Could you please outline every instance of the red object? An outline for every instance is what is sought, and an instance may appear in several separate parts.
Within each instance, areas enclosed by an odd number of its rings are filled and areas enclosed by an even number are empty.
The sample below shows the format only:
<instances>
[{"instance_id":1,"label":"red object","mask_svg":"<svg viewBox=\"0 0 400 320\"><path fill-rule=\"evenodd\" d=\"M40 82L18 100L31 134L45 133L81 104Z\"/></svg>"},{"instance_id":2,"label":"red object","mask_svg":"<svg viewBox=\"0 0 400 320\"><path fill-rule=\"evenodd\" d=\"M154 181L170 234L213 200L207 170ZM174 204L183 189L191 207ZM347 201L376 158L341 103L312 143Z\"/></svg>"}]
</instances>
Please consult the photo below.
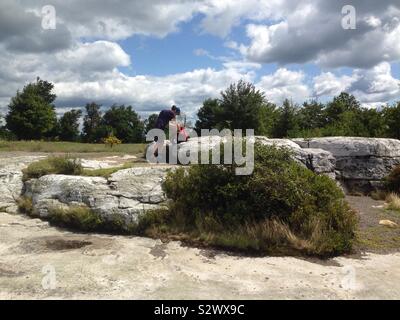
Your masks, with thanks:
<instances>
[{"instance_id":1,"label":"red object","mask_svg":"<svg viewBox=\"0 0 400 320\"><path fill-rule=\"evenodd\" d=\"M179 129L178 134L178 143L182 142L186 142L189 138L189 136L185 128L186 127L180 126L179 125L178 131Z\"/></svg>"}]
</instances>

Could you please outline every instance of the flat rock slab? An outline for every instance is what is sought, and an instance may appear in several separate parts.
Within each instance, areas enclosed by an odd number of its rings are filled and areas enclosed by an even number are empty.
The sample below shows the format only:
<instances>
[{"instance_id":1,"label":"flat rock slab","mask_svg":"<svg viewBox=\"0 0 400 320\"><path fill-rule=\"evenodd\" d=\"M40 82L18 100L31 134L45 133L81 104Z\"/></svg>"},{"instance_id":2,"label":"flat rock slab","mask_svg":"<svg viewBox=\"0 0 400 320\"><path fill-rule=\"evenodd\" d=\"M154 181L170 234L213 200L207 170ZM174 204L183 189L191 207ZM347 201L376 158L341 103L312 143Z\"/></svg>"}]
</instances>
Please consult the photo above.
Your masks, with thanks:
<instances>
[{"instance_id":1,"label":"flat rock slab","mask_svg":"<svg viewBox=\"0 0 400 320\"><path fill-rule=\"evenodd\" d=\"M164 244L159 241L145 238L88 234L75 234L51 227L46 222L17 215L0 213L0 299L400 299L400 253L383 255L367 254L361 258L341 257L325 261L314 259L301 259L290 257L265 257L261 258L234 256L214 251L183 247L178 241ZM50 271L54 276L54 287L46 285Z\"/></svg>"},{"instance_id":2,"label":"flat rock slab","mask_svg":"<svg viewBox=\"0 0 400 320\"><path fill-rule=\"evenodd\" d=\"M34 208L42 218L47 218L52 212L51 208L58 207L66 208L78 205L84 205L108 220L113 220L122 218L127 228L130 223L136 223L140 215L145 213L146 210L159 208L159 205L166 200L161 187L162 182L168 172L173 167L165 166L155 166L153 167L139 167L121 170L111 175L109 179L101 177L96 177L61 175L49 175L43 176L38 179L31 179L25 183L25 196L30 197Z\"/></svg>"},{"instance_id":3,"label":"flat rock slab","mask_svg":"<svg viewBox=\"0 0 400 320\"><path fill-rule=\"evenodd\" d=\"M400 157L400 140L395 139L377 138L341 137L328 137L324 138L300 139L293 139L292 141L296 143L303 148L317 148L326 150L332 153L336 157L362 157L366 156L385 157Z\"/></svg>"}]
</instances>

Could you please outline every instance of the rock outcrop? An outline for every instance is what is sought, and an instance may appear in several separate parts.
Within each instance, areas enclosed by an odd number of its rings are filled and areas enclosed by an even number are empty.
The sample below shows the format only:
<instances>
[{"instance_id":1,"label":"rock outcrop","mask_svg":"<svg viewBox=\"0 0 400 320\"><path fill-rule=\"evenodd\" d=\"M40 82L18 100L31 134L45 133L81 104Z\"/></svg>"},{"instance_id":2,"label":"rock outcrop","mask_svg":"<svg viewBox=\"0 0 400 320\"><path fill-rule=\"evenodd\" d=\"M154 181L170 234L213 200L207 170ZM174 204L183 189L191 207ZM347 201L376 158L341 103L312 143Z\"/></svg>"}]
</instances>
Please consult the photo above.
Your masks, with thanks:
<instances>
[{"instance_id":1,"label":"rock outcrop","mask_svg":"<svg viewBox=\"0 0 400 320\"><path fill-rule=\"evenodd\" d=\"M17 208L16 201L20 196L23 190L24 186L22 180L22 169L32 162L39 160L42 156L22 156L20 157L10 157L4 158L0 160L0 211L4 211L9 213L13 213L17 212Z\"/></svg>"},{"instance_id":2,"label":"rock outcrop","mask_svg":"<svg viewBox=\"0 0 400 320\"><path fill-rule=\"evenodd\" d=\"M335 179L335 159L329 151L317 148L312 148L304 149L294 142L288 139L271 139L261 136L256 136L254 140L264 145L270 146L274 145L278 147L283 147L292 150L294 154L294 158L299 164L303 165L318 174L324 174L334 179ZM180 163L180 159L188 158L191 153L202 152L207 152L220 147L220 144L226 141L225 138L217 136L211 136L207 137L192 138L187 142L181 143L177 145L177 162ZM168 149L171 144L167 139L164 144ZM154 143L151 143L148 148L154 149ZM200 163L200 158L198 160Z\"/></svg>"},{"instance_id":3,"label":"rock outcrop","mask_svg":"<svg viewBox=\"0 0 400 320\"><path fill-rule=\"evenodd\" d=\"M370 138L340 137L327 137L328 138L298 139L292 140L305 150L309 150L309 148L319 148L330 152L336 158L336 177L348 191L359 191L366 192L382 187L382 180L395 166L400 164L400 140L392 139Z\"/></svg>"},{"instance_id":4,"label":"rock outcrop","mask_svg":"<svg viewBox=\"0 0 400 320\"><path fill-rule=\"evenodd\" d=\"M37 179L32 179L26 182L26 190L24 195L31 198L33 206L38 215L43 218L48 218L52 212L51 208L58 207L66 208L70 206L79 206L83 205L88 207L105 219L110 221L116 219L125 221L124 225L128 225L137 222L140 215L147 210L159 208L165 200L161 187L161 183L170 167L164 166L159 166L155 167L142 167L126 169L118 171L109 178L61 175L47 175Z\"/></svg>"},{"instance_id":5,"label":"rock outcrop","mask_svg":"<svg viewBox=\"0 0 400 320\"><path fill-rule=\"evenodd\" d=\"M42 156L25 156L4 158L0 159L0 207L2 211L17 212L16 200L23 194L32 198L33 207L41 217L47 217L51 212L50 208L55 206L64 207L75 205L85 205L106 219L123 218L127 224L136 222L141 214L149 209L159 208L166 199L161 188L162 182L168 170L177 166L163 165L145 166L119 170L108 178L98 177L55 175L47 175L37 179L32 179L23 184L21 170L31 162L38 160ZM339 181L346 191L363 191L367 192L382 186L382 180L395 166L400 164L400 141L391 139L376 139L340 137L307 139L269 139L265 137L254 137L257 142L270 146L274 145L288 148L293 151L293 157L297 162L318 174L323 174ZM187 156L191 153L201 150L208 151L218 147L224 138L214 136L210 137L193 138L188 141L177 146L179 156ZM95 167L104 165L95 163Z\"/></svg>"},{"instance_id":6,"label":"rock outcrop","mask_svg":"<svg viewBox=\"0 0 400 320\"><path fill-rule=\"evenodd\" d=\"M335 174L336 160L332 153L328 151L318 147L314 148L310 148L304 149L297 144L291 140L287 139L270 139L260 136L255 137L256 141L264 145L274 145L278 147L282 147L287 148L293 151L295 160L309 169L318 174L325 174L335 180Z\"/></svg>"},{"instance_id":7,"label":"rock outcrop","mask_svg":"<svg viewBox=\"0 0 400 320\"><path fill-rule=\"evenodd\" d=\"M256 136L255 140L265 145L274 145L292 150L296 161L318 174L324 174L338 181L347 192L369 192L373 190L381 188L383 184L382 180L395 166L400 164L400 140L392 139L368 138L346 137L335 137L304 139L270 139L260 136ZM214 136L210 137L191 138L188 142L179 144L177 147L179 156L186 155L201 150L211 150L218 147L224 138ZM165 145L169 145L168 140Z\"/></svg>"}]
</instances>

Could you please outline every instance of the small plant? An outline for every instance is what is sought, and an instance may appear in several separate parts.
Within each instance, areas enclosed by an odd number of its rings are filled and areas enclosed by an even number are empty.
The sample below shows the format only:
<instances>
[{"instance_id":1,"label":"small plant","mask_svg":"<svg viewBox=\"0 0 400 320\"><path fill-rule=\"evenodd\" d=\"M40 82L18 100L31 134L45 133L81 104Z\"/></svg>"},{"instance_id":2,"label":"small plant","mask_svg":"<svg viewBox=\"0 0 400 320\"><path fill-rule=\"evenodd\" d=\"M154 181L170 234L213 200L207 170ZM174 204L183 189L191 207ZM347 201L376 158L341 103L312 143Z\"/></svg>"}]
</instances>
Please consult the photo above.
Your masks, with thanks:
<instances>
[{"instance_id":1,"label":"small plant","mask_svg":"<svg viewBox=\"0 0 400 320\"><path fill-rule=\"evenodd\" d=\"M108 146L110 146L111 150L114 146L114 145L118 145L122 143L123 142L112 134L105 138L103 139L103 143Z\"/></svg>"},{"instance_id":2,"label":"small plant","mask_svg":"<svg viewBox=\"0 0 400 320\"><path fill-rule=\"evenodd\" d=\"M379 201L381 200L385 200L387 195L387 192L383 190L375 190L377 191L373 191L370 193L370 197L375 200Z\"/></svg>"},{"instance_id":3,"label":"small plant","mask_svg":"<svg viewBox=\"0 0 400 320\"><path fill-rule=\"evenodd\" d=\"M51 157L31 163L27 168L22 170L23 174L23 182L33 178L39 178L42 176L50 174L80 175L83 171L83 168L78 159L66 157L68 156L63 157Z\"/></svg>"},{"instance_id":4,"label":"small plant","mask_svg":"<svg viewBox=\"0 0 400 320\"><path fill-rule=\"evenodd\" d=\"M388 210L391 210L400 211L400 197L399 195L394 193L390 193L386 198L386 204L385 208Z\"/></svg>"},{"instance_id":5,"label":"small plant","mask_svg":"<svg viewBox=\"0 0 400 320\"><path fill-rule=\"evenodd\" d=\"M25 196L21 196L21 197L17 199L17 204L19 212L25 214L29 216L34 216L34 212L33 208L32 199L29 197Z\"/></svg>"}]
</instances>

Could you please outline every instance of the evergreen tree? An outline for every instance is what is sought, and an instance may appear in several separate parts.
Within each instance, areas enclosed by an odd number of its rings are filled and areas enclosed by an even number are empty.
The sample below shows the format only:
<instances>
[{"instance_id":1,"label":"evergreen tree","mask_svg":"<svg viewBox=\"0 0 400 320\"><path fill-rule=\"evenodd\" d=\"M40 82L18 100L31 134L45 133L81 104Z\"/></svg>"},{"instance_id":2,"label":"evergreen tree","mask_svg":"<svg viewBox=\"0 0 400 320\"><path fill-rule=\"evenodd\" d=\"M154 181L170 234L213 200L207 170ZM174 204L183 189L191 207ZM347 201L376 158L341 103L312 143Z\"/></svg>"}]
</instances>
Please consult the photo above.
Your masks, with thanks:
<instances>
[{"instance_id":1,"label":"evergreen tree","mask_svg":"<svg viewBox=\"0 0 400 320\"><path fill-rule=\"evenodd\" d=\"M101 124L102 115L100 111L101 106L93 102L85 105L86 114L83 120L83 140L86 142L99 142L98 137L99 135L98 131Z\"/></svg>"},{"instance_id":2,"label":"evergreen tree","mask_svg":"<svg viewBox=\"0 0 400 320\"><path fill-rule=\"evenodd\" d=\"M79 138L79 119L82 115L82 111L80 110L70 110L72 111L65 112L63 116L59 119L58 123L59 137L62 141L77 141Z\"/></svg>"},{"instance_id":3,"label":"evergreen tree","mask_svg":"<svg viewBox=\"0 0 400 320\"><path fill-rule=\"evenodd\" d=\"M37 78L36 82L30 83L23 88L22 92L18 91L15 97L12 98L8 107L9 111L6 117L6 128L12 132L18 139L41 139L50 137L56 124L56 115L53 103L57 96L51 92L55 86L51 83Z\"/></svg>"}]
</instances>

